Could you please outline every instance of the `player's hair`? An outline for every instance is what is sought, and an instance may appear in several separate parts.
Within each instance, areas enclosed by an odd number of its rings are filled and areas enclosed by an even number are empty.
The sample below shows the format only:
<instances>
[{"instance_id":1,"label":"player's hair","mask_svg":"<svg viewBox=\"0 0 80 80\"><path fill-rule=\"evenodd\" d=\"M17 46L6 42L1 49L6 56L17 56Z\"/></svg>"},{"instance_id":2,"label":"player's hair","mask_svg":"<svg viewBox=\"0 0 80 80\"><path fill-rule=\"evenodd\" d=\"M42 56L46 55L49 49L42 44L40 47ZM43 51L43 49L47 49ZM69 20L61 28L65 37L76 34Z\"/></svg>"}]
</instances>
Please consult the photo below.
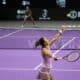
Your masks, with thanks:
<instances>
[{"instance_id":1,"label":"player's hair","mask_svg":"<svg viewBox=\"0 0 80 80\"><path fill-rule=\"evenodd\" d=\"M45 47L45 42L43 37L40 38L40 39L35 42L35 46L36 48L40 45L42 48Z\"/></svg>"}]
</instances>

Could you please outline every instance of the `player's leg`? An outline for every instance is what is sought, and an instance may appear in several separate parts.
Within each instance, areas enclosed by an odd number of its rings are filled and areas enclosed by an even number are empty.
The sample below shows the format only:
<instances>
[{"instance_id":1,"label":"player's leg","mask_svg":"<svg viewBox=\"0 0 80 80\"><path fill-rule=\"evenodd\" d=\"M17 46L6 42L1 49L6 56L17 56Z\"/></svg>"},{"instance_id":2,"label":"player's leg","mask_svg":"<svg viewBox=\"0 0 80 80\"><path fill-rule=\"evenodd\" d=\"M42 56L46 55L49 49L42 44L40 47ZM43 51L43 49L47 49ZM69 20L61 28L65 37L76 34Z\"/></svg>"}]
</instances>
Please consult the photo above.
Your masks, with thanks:
<instances>
[{"instance_id":1,"label":"player's leg","mask_svg":"<svg viewBox=\"0 0 80 80\"><path fill-rule=\"evenodd\" d=\"M46 80L52 80L52 78L49 74L48 76L48 79Z\"/></svg>"},{"instance_id":2,"label":"player's leg","mask_svg":"<svg viewBox=\"0 0 80 80\"><path fill-rule=\"evenodd\" d=\"M35 27L37 27L36 23L33 18L34 17L30 16L32 22Z\"/></svg>"},{"instance_id":3,"label":"player's leg","mask_svg":"<svg viewBox=\"0 0 80 80\"><path fill-rule=\"evenodd\" d=\"M55 77L50 74L49 76L49 80L56 80L53 78Z\"/></svg>"},{"instance_id":4,"label":"player's leg","mask_svg":"<svg viewBox=\"0 0 80 80\"><path fill-rule=\"evenodd\" d=\"M28 17L26 14L24 17L24 19L23 23L21 27L24 27L24 23L25 24Z\"/></svg>"}]
</instances>

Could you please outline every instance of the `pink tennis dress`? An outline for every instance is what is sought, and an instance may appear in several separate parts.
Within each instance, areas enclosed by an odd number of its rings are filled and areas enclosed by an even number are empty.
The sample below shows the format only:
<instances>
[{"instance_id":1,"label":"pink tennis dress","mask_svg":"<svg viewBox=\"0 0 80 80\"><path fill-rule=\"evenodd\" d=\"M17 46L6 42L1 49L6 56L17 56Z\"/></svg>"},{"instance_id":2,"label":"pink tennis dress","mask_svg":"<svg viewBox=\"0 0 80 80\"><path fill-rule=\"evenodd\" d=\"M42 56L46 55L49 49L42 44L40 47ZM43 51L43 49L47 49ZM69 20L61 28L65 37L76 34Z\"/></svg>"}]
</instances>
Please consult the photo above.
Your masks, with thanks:
<instances>
[{"instance_id":1,"label":"pink tennis dress","mask_svg":"<svg viewBox=\"0 0 80 80\"><path fill-rule=\"evenodd\" d=\"M38 70L39 72L37 79L42 79L47 80L49 76L51 76L50 72L52 71L50 71L52 67L52 59L49 57L47 56L43 58L43 62L40 66Z\"/></svg>"}]
</instances>

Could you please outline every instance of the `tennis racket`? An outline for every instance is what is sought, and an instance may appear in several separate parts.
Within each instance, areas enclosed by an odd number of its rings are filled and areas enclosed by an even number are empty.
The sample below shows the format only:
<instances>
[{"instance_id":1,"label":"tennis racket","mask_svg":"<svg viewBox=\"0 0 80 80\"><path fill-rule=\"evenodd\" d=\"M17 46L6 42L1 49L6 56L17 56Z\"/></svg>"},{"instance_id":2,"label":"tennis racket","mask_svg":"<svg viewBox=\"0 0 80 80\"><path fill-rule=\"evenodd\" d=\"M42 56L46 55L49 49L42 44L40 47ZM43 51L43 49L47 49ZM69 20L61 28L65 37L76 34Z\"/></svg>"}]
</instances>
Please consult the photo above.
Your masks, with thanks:
<instances>
[{"instance_id":1,"label":"tennis racket","mask_svg":"<svg viewBox=\"0 0 80 80\"><path fill-rule=\"evenodd\" d=\"M73 51L71 52L65 56L61 58L69 62L77 62L75 61L79 60L80 56L80 51Z\"/></svg>"}]
</instances>

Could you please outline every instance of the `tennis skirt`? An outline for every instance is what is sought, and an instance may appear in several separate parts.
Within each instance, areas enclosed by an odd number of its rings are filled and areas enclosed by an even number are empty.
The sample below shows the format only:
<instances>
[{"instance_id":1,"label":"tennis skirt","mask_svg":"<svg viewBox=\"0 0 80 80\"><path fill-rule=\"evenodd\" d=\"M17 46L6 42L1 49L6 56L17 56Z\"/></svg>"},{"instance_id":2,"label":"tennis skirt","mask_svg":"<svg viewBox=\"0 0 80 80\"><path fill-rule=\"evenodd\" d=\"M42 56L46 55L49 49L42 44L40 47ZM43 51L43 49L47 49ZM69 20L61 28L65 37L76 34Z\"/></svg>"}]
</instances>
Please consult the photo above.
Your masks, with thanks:
<instances>
[{"instance_id":1,"label":"tennis skirt","mask_svg":"<svg viewBox=\"0 0 80 80\"><path fill-rule=\"evenodd\" d=\"M46 66L40 66L38 70L37 80L38 79L42 79L47 80L51 75L51 68L50 68Z\"/></svg>"}]
</instances>

